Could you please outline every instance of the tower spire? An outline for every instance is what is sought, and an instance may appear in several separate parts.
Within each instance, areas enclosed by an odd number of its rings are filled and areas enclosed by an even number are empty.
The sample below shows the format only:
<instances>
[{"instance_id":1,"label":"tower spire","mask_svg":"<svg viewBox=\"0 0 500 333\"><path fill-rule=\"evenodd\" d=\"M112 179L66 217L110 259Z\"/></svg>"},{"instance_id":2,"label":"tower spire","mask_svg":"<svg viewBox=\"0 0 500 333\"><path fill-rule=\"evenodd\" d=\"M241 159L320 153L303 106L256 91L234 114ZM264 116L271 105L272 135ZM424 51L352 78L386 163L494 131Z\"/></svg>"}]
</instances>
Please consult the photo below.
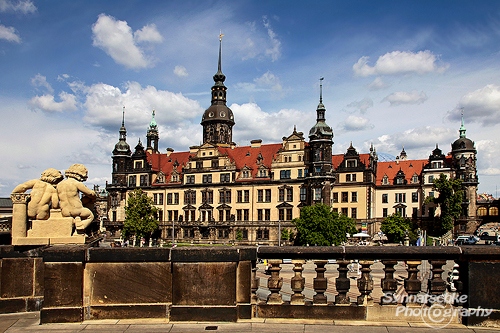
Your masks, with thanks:
<instances>
[{"instance_id":1,"label":"tower spire","mask_svg":"<svg viewBox=\"0 0 500 333\"><path fill-rule=\"evenodd\" d=\"M326 109L322 101L322 82L324 79L324 77L320 77L319 82L320 80L320 94L319 103L317 109L317 121L325 121L325 113Z\"/></svg>"},{"instance_id":2,"label":"tower spire","mask_svg":"<svg viewBox=\"0 0 500 333\"><path fill-rule=\"evenodd\" d=\"M464 108L461 108L461 126L459 130L460 136L460 138L465 138L466 136L466 129L464 123Z\"/></svg>"}]
</instances>

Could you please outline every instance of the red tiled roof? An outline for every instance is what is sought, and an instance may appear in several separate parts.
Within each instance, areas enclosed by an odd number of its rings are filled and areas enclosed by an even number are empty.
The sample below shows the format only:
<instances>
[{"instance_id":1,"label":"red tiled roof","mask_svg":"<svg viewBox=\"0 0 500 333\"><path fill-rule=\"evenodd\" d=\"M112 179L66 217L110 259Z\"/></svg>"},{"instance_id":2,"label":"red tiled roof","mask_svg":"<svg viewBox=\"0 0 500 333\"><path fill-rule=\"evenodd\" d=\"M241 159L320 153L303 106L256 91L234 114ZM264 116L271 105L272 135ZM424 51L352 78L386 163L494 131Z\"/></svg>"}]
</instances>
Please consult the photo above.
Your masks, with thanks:
<instances>
[{"instance_id":1,"label":"red tiled roof","mask_svg":"<svg viewBox=\"0 0 500 333\"><path fill-rule=\"evenodd\" d=\"M332 166L333 166L335 170L337 170L339 166L340 166L344 159L344 154L335 154L337 155L332 155ZM367 167L369 166L369 162L370 154L359 154L359 159L361 163L362 163Z\"/></svg>"},{"instance_id":2,"label":"red tiled roof","mask_svg":"<svg viewBox=\"0 0 500 333\"><path fill-rule=\"evenodd\" d=\"M266 144L259 147L243 146L232 148L225 148L219 147L218 149L221 154L227 155L230 159L236 163L237 170L240 170L246 166L252 169L252 177L255 177L257 174L259 166L257 163L257 157L261 154L263 159L261 161L262 164L270 170L271 164L277 153L282 147L282 144Z\"/></svg>"},{"instance_id":3,"label":"red tiled roof","mask_svg":"<svg viewBox=\"0 0 500 333\"><path fill-rule=\"evenodd\" d=\"M423 168L428 162L428 160L398 160L400 161L378 162L377 166L376 185L381 185L384 175L388 175L387 176L389 180L389 184L393 184L393 181L399 171L402 170L408 183L411 183L411 179L414 174L420 175Z\"/></svg>"}]
</instances>

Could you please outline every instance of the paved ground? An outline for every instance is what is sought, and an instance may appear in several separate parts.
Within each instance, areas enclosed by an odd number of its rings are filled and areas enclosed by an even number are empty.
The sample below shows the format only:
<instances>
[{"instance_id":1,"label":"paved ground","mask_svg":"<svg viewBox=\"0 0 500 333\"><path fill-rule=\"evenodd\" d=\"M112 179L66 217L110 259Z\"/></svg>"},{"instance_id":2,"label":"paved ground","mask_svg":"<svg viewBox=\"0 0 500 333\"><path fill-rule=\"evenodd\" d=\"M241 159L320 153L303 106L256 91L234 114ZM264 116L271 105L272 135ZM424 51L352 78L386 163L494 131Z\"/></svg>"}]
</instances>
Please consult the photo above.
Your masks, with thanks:
<instances>
[{"instance_id":1,"label":"paved ground","mask_svg":"<svg viewBox=\"0 0 500 333\"><path fill-rule=\"evenodd\" d=\"M329 332L334 333L338 332L361 333L402 333L406 332L419 333L441 332L446 333L476 333L499 332L500 329L470 328L460 325L449 326L438 331L423 324L412 324L404 322L391 323L385 322L374 323L362 322L347 322L327 320L318 321L308 320L270 320L256 319L234 323L170 322L163 320L147 319L105 320L87 321L82 323L60 324L49 324L39 325L39 312L11 314L0 315L0 332L53 332L57 333L76 332L162 332L170 333L189 332L230 332L309 333Z\"/></svg>"}]
</instances>

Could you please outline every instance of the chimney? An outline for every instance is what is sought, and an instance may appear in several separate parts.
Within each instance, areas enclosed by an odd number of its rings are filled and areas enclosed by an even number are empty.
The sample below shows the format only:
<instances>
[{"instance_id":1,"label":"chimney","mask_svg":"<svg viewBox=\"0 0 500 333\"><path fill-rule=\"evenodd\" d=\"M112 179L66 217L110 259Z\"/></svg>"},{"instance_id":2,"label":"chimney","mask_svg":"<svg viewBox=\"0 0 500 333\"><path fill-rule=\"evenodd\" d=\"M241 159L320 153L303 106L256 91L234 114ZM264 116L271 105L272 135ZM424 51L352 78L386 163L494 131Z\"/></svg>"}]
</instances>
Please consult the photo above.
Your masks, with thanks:
<instances>
[{"instance_id":1,"label":"chimney","mask_svg":"<svg viewBox=\"0 0 500 333\"><path fill-rule=\"evenodd\" d=\"M262 143L262 140L261 139L257 139L255 140L251 140L251 148L260 148Z\"/></svg>"},{"instance_id":2,"label":"chimney","mask_svg":"<svg viewBox=\"0 0 500 333\"><path fill-rule=\"evenodd\" d=\"M167 156L170 156L171 153L174 152L174 149L169 147L170 148L165 149L167 150Z\"/></svg>"}]
</instances>

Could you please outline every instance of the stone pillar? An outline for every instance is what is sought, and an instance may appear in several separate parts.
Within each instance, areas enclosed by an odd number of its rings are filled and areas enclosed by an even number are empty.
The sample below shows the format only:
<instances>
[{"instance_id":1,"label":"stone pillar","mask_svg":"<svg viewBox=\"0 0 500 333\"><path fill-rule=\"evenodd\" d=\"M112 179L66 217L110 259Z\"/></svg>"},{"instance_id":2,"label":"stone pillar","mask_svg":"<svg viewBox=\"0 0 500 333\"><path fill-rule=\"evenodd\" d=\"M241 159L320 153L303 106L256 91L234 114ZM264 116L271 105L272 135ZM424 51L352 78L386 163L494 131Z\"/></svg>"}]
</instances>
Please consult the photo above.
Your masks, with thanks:
<instances>
[{"instance_id":1,"label":"stone pillar","mask_svg":"<svg viewBox=\"0 0 500 333\"><path fill-rule=\"evenodd\" d=\"M383 279L381 279L381 287L384 294L381 298L380 305L397 304L397 300L395 299L394 295L397 289L397 282L394 276L394 272L396 271L394 267L397 264L397 260L383 260L384 268L385 275Z\"/></svg>"},{"instance_id":2,"label":"stone pillar","mask_svg":"<svg viewBox=\"0 0 500 333\"><path fill-rule=\"evenodd\" d=\"M328 281L324 274L326 270L325 265L329 262L326 260L315 260L314 262L316 266L315 270L317 273L317 277L313 281L313 288L316 293L313 297L313 304L320 304L327 305L327 298L324 294L327 288Z\"/></svg>"},{"instance_id":3,"label":"stone pillar","mask_svg":"<svg viewBox=\"0 0 500 333\"><path fill-rule=\"evenodd\" d=\"M444 271L442 267L446 264L446 260L428 260L431 265L431 271L432 273L430 278L428 281L428 286L429 294L438 296L444 293L446 289L447 285L446 281L442 278L442 274Z\"/></svg>"},{"instance_id":4,"label":"stone pillar","mask_svg":"<svg viewBox=\"0 0 500 333\"><path fill-rule=\"evenodd\" d=\"M347 275L348 271L347 267L351 262L347 260L337 260L337 264L339 265L337 269L339 272L339 276L336 280L336 288L338 293L335 297L335 305L350 305L350 300L347 294L350 288L350 280Z\"/></svg>"},{"instance_id":5,"label":"stone pillar","mask_svg":"<svg viewBox=\"0 0 500 333\"><path fill-rule=\"evenodd\" d=\"M27 237L27 201L31 194L21 193L15 193L11 195L11 199L13 203L12 228L12 238L20 238Z\"/></svg>"},{"instance_id":6,"label":"stone pillar","mask_svg":"<svg viewBox=\"0 0 500 333\"><path fill-rule=\"evenodd\" d=\"M373 280L370 273L371 269L370 267L373 263L373 261L368 261L364 260L366 261L361 261L358 263L362 266L361 271L361 277L357 280L357 284L360 295L357 299L357 305L373 305L373 299L370 295L373 289Z\"/></svg>"},{"instance_id":7,"label":"stone pillar","mask_svg":"<svg viewBox=\"0 0 500 333\"><path fill-rule=\"evenodd\" d=\"M406 261L407 266L408 276L404 281L405 292L406 291L408 295L408 299L405 300L405 305L417 304L415 303L417 294L421 291L421 282L418 278L418 273L419 271L417 267L421 264L421 261Z\"/></svg>"},{"instance_id":8,"label":"stone pillar","mask_svg":"<svg viewBox=\"0 0 500 333\"><path fill-rule=\"evenodd\" d=\"M291 288L294 293L291 297L291 304L296 305L300 305L305 303L305 296L301 293L304 289L305 283L305 279L302 275L303 268L303 264L305 264L305 260L291 260L294 265L293 270L295 274L291 279Z\"/></svg>"},{"instance_id":9,"label":"stone pillar","mask_svg":"<svg viewBox=\"0 0 500 333\"><path fill-rule=\"evenodd\" d=\"M272 266L268 269L271 271L271 275L268 279L268 288L271 292L267 299L267 304L282 304L283 302L280 292L283 284L283 278L278 276L281 269L280 265L283 260L269 260L269 264Z\"/></svg>"},{"instance_id":10,"label":"stone pillar","mask_svg":"<svg viewBox=\"0 0 500 333\"><path fill-rule=\"evenodd\" d=\"M256 277L256 273L258 269L256 265L256 261L254 260L252 261L251 278L251 295L252 293L251 300L251 304L257 304L258 302L257 290L259 289L260 282L260 278Z\"/></svg>"}]
</instances>

